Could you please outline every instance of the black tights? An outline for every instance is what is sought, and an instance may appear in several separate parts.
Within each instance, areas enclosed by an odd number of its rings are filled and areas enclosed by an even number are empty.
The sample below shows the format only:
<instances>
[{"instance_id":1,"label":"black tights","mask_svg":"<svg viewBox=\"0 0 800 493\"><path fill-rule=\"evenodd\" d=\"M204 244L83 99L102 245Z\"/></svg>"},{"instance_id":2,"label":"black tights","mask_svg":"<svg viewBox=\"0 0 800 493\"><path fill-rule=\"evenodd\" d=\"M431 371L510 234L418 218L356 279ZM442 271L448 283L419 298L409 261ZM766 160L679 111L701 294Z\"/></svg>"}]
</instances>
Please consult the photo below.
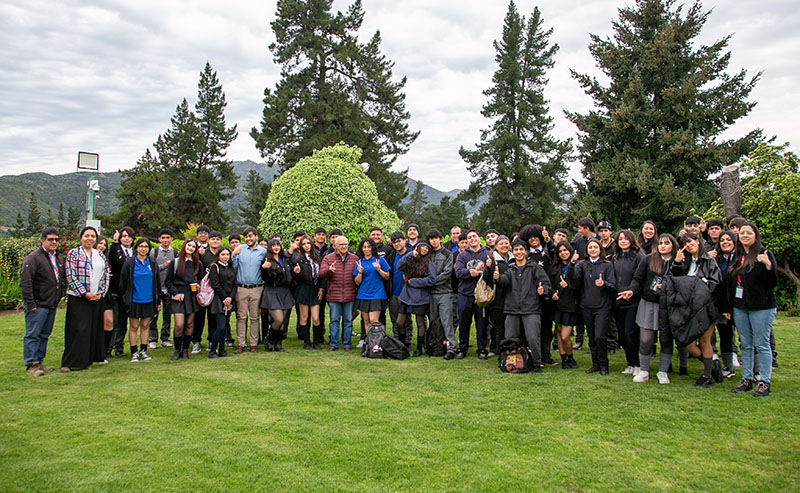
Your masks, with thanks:
<instances>
[{"instance_id":1,"label":"black tights","mask_svg":"<svg viewBox=\"0 0 800 493\"><path fill-rule=\"evenodd\" d=\"M425 315L416 314L415 317L417 325L417 334L418 338L424 337L426 330L426 326ZM397 325L401 327L405 324L408 314L404 313L400 313L397 317ZM413 327L409 327L409 332L413 332Z\"/></svg>"}]
</instances>

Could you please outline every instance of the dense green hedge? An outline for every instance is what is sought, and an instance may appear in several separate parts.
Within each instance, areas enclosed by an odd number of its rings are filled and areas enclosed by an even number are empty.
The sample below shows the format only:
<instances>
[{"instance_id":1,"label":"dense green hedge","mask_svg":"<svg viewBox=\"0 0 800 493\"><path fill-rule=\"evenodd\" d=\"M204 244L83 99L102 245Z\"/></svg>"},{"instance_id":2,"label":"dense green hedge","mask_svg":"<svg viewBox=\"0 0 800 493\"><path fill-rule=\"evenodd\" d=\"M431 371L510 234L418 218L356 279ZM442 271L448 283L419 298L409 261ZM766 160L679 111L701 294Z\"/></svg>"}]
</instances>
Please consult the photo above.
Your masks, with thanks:
<instances>
[{"instance_id":1,"label":"dense green hedge","mask_svg":"<svg viewBox=\"0 0 800 493\"><path fill-rule=\"evenodd\" d=\"M39 239L31 238L26 238L18 239L0 239L0 309L12 309L20 307L22 302L19 287L19 275L24 257L40 245Z\"/></svg>"}]
</instances>

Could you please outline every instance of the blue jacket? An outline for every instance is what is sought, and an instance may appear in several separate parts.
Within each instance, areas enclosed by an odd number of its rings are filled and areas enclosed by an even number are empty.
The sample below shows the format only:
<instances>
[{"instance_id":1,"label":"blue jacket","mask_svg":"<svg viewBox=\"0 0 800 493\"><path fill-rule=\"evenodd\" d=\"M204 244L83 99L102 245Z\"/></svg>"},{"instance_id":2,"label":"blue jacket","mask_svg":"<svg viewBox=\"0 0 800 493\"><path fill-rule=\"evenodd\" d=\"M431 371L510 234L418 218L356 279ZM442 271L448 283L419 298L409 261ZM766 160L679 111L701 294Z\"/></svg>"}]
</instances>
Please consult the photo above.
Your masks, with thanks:
<instances>
[{"instance_id":1,"label":"blue jacket","mask_svg":"<svg viewBox=\"0 0 800 493\"><path fill-rule=\"evenodd\" d=\"M427 305L430 301L430 289L436 282L435 270L432 263L429 261L427 274L425 277L408 279L403 285L402 291L399 297L400 301L410 306L414 306ZM414 255L405 255L398 261L398 270L403 272L408 261Z\"/></svg>"}]
</instances>

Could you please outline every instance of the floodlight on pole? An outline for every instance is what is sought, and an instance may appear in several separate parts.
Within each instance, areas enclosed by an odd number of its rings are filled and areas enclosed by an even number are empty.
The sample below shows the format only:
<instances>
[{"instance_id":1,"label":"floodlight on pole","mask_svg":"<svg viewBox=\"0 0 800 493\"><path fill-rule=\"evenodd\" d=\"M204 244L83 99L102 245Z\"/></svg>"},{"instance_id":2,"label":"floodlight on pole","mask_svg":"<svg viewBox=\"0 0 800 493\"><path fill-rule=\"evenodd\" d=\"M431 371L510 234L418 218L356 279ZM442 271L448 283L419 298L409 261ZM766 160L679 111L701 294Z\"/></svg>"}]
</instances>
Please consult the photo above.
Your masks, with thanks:
<instances>
[{"instance_id":1,"label":"floodlight on pole","mask_svg":"<svg viewBox=\"0 0 800 493\"><path fill-rule=\"evenodd\" d=\"M86 225L96 227L99 231L100 225L100 221L94 219L94 210L95 194L100 191L99 180L93 175L99 172L99 154L86 152L78 152L77 172L90 172L93 174L87 182L86 211Z\"/></svg>"}]
</instances>

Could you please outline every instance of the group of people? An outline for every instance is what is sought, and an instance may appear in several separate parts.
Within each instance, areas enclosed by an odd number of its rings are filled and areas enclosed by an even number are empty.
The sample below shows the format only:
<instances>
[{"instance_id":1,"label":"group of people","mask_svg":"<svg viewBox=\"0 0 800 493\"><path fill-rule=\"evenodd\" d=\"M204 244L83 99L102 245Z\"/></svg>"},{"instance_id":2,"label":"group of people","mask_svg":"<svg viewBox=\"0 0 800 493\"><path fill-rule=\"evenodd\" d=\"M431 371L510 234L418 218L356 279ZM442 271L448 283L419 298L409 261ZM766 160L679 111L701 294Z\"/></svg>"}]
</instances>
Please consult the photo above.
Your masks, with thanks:
<instances>
[{"instance_id":1,"label":"group of people","mask_svg":"<svg viewBox=\"0 0 800 493\"><path fill-rule=\"evenodd\" d=\"M25 316L24 360L29 375L38 376L55 369L43 363L63 283L67 294L65 345L60 372L89 368L94 363L106 363L111 356L124 356L124 338L127 333L132 363L152 359L146 351L161 346L173 348L172 361L202 352L202 337L206 323L209 359L247 351L284 351L282 342L288 335L290 310L297 310L297 332L305 350L352 351L353 320L361 315L361 345L371 324L385 324L387 308L395 336L411 350L416 322L415 357L425 353L426 333L434 325L443 335L444 360L463 359L469 353L471 327L475 326L477 358L484 360L496 355L511 341L528 349L534 374L555 363L550 348L559 352L562 370L578 368L572 352L582 347L583 331L587 332L592 364L586 373L609 374L609 354L622 347L633 382L647 383L658 337L658 382L668 385L674 347L679 348L679 374L688 376L688 357L701 360L704 370L694 385L705 388L735 376L737 328L742 356L742 377L732 392L768 396L773 365L776 270L775 257L762 245L757 226L738 216L706 222L692 215L677 235L659 233L654 222L645 221L637 235L627 228L614 232L609 222L580 219L574 237L564 228L550 233L541 225L527 225L509 236L491 229L484 233L452 227L449 242L434 228L422 239L419 226L411 223L405 233L394 231L384 244L384 232L376 226L365 239L353 243L337 229L316 228L312 236L297 230L285 251L282 237L261 238L254 227L228 237L230 247L223 246L223 234L202 226L175 251L171 230L161 229L157 248L125 226L108 241L89 226L80 231L80 246L61 256L57 229L43 230L40 247L24 259L20 280ZM201 305L197 293L206 282L213 290L213 297ZM325 304L330 318L325 338ZM230 325L235 312L235 333Z\"/></svg>"}]
</instances>

